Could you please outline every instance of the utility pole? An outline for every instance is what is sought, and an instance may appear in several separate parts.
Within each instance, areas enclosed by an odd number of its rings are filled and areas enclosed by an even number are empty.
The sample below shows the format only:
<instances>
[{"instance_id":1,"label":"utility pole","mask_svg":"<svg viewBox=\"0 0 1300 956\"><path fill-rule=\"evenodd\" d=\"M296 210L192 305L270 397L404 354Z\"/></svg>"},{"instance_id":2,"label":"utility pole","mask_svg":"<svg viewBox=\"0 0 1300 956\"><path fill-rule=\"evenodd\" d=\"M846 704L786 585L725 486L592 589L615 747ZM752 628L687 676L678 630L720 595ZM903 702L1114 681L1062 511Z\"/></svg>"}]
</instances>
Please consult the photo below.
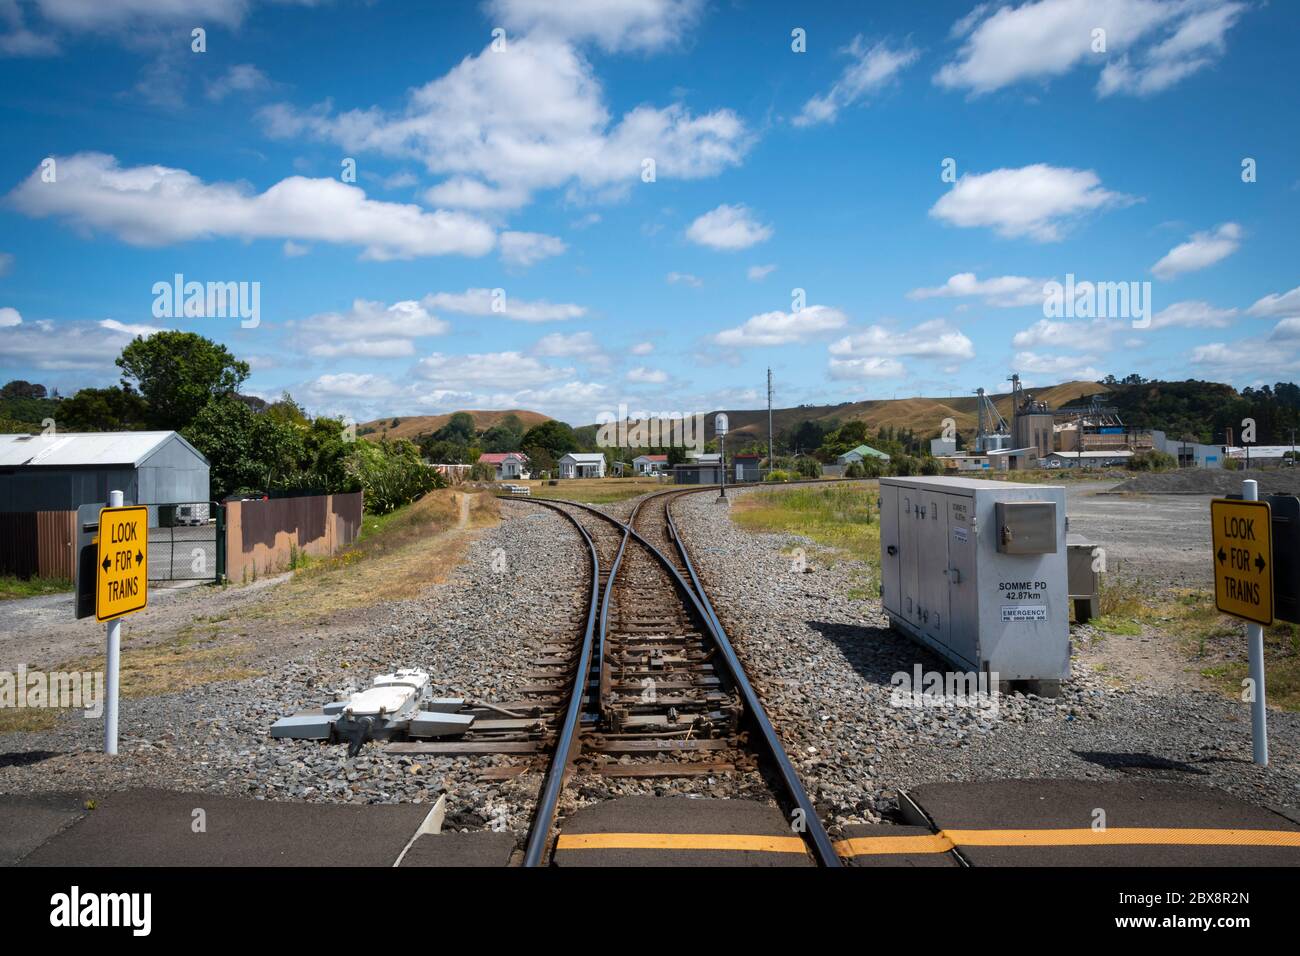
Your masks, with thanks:
<instances>
[{"instance_id":1,"label":"utility pole","mask_svg":"<svg viewBox=\"0 0 1300 956\"><path fill-rule=\"evenodd\" d=\"M767 389L769 448L768 461L769 472L773 469L774 465L773 426L772 409L773 390L772 387L772 376L771 367L767 368Z\"/></svg>"}]
</instances>

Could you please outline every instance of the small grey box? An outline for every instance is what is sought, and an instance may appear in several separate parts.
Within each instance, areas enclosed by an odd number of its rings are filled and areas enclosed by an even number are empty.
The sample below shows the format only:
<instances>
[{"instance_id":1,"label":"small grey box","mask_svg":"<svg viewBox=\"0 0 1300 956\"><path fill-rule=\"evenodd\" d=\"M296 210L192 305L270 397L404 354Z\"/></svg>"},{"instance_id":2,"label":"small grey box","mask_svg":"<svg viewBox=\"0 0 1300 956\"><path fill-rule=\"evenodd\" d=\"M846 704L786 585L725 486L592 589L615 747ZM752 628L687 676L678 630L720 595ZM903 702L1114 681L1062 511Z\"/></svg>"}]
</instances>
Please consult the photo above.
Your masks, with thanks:
<instances>
[{"instance_id":1,"label":"small grey box","mask_svg":"<svg viewBox=\"0 0 1300 956\"><path fill-rule=\"evenodd\" d=\"M1054 553L1057 549L1057 538L1056 502L1047 501L998 501L995 512L998 552L1010 554L1041 554Z\"/></svg>"}]
</instances>

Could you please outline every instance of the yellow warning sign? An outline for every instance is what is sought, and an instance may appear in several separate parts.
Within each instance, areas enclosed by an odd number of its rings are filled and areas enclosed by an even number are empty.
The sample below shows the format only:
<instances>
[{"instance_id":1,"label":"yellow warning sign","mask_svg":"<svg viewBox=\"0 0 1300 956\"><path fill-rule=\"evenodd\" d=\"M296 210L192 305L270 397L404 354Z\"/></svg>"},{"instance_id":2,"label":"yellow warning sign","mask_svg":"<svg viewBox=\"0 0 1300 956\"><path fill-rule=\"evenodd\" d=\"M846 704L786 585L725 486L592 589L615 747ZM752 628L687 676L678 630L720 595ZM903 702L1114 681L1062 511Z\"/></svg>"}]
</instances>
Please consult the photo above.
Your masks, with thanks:
<instances>
[{"instance_id":1,"label":"yellow warning sign","mask_svg":"<svg viewBox=\"0 0 1300 956\"><path fill-rule=\"evenodd\" d=\"M147 602L148 511L143 505L101 509L97 542L96 619L106 621L145 609Z\"/></svg>"},{"instance_id":2,"label":"yellow warning sign","mask_svg":"<svg viewBox=\"0 0 1300 956\"><path fill-rule=\"evenodd\" d=\"M1216 605L1220 611L1265 625L1273 623L1273 555L1271 541L1271 508L1267 502L1230 499L1212 499L1211 506Z\"/></svg>"}]
</instances>

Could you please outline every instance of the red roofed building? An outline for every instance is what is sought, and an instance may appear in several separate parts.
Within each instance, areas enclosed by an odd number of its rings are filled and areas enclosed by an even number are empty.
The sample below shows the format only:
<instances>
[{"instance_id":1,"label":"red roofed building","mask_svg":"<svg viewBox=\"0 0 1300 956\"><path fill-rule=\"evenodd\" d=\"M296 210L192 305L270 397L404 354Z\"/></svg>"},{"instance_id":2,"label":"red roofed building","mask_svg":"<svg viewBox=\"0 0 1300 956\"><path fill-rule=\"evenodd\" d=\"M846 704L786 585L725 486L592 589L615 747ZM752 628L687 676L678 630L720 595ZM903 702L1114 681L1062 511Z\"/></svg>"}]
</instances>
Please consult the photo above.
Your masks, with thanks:
<instances>
[{"instance_id":1,"label":"red roofed building","mask_svg":"<svg viewBox=\"0 0 1300 956\"><path fill-rule=\"evenodd\" d=\"M510 452L508 453L484 453L480 455L479 463L492 466L495 470L497 480L516 479L528 479L530 474L527 470L528 456L520 452Z\"/></svg>"},{"instance_id":2,"label":"red roofed building","mask_svg":"<svg viewBox=\"0 0 1300 956\"><path fill-rule=\"evenodd\" d=\"M660 474L667 470L668 456L664 454L650 454L639 456L633 460L634 471L640 475L649 475Z\"/></svg>"}]
</instances>

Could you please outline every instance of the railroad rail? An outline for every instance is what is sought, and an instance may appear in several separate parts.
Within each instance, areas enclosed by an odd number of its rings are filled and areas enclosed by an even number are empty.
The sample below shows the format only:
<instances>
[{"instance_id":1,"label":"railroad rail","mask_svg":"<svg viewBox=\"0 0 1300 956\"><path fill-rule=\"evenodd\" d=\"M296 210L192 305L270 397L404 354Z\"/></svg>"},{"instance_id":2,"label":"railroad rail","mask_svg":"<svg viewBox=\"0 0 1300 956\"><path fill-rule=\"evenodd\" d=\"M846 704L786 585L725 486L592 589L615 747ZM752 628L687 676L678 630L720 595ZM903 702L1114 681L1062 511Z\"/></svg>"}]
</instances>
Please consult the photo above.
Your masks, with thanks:
<instances>
[{"instance_id":1,"label":"railroad rail","mask_svg":"<svg viewBox=\"0 0 1300 956\"><path fill-rule=\"evenodd\" d=\"M631 758L634 763L597 768L599 772L621 776L666 777L767 770L769 786L793 817L813 859L823 866L840 866L839 858L706 594L673 521L671 506L676 497L713 489L713 486L655 493L640 500L625 523L596 508L575 502L529 499L562 514L578 528L588 546L592 562L588 620L578 652L557 653L554 667L571 681L563 720L551 734L550 758L526 846L525 866L543 865L565 781L579 759L608 760L613 754ZM554 703L554 685L547 685L548 697Z\"/></svg>"}]
</instances>

